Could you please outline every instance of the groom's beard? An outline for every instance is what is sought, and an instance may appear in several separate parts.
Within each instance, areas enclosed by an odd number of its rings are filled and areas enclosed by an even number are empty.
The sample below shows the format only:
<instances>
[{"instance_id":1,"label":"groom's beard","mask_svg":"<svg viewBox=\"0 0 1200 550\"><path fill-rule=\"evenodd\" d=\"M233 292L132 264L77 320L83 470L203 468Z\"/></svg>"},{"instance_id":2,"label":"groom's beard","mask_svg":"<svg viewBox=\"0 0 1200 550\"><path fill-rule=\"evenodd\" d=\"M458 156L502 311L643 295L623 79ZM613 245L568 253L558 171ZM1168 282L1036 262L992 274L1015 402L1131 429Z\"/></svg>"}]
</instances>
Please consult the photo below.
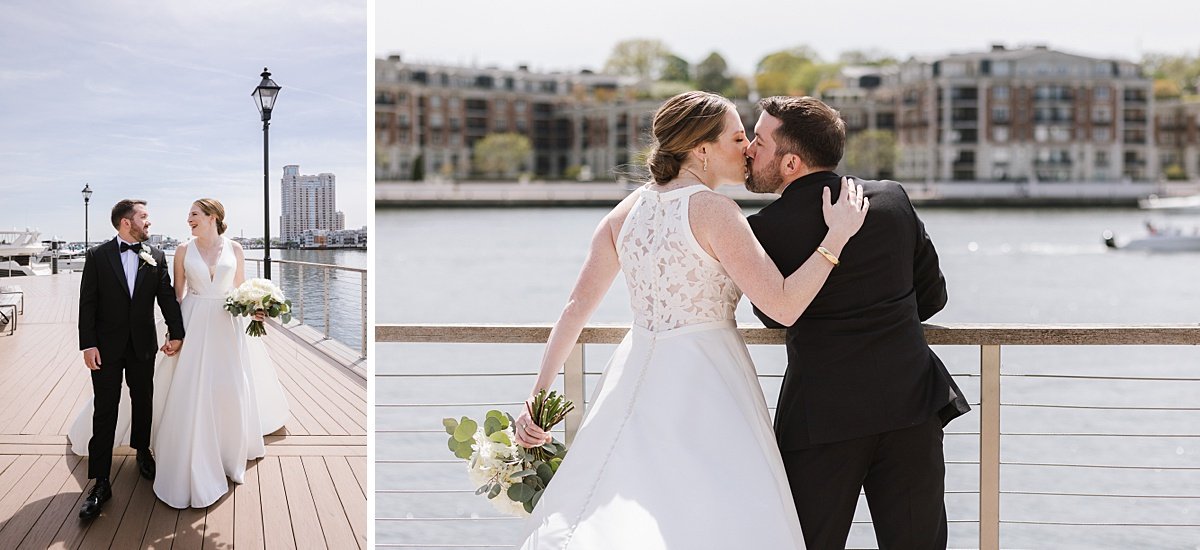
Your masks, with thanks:
<instances>
[{"instance_id":1,"label":"groom's beard","mask_svg":"<svg viewBox=\"0 0 1200 550\"><path fill-rule=\"evenodd\" d=\"M150 239L147 231L143 228L130 228L130 235L135 238L137 242L144 242Z\"/></svg>"},{"instance_id":2,"label":"groom's beard","mask_svg":"<svg viewBox=\"0 0 1200 550\"><path fill-rule=\"evenodd\" d=\"M783 177L779 169L778 159L774 159L768 166L761 170L755 169L752 158L747 160L749 174L746 179L745 186L747 190L756 193L773 193L783 185Z\"/></svg>"}]
</instances>

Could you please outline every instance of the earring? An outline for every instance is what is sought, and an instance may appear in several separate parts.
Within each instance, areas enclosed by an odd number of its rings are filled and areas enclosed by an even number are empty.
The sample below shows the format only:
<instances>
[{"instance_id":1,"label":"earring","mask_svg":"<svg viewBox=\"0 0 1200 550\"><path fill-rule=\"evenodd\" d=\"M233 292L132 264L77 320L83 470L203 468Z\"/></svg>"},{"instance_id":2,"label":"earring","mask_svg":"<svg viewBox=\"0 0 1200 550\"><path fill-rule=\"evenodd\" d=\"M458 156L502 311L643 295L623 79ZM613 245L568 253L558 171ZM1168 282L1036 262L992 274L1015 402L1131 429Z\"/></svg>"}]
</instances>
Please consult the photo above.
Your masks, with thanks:
<instances>
[{"instance_id":1,"label":"earring","mask_svg":"<svg viewBox=\"0 0 1200 550\"><path fill-rule=\"evenodd\" d=\"M707 157L704 158L703 171L707 172Z\"/></svg>"}]
</instances>

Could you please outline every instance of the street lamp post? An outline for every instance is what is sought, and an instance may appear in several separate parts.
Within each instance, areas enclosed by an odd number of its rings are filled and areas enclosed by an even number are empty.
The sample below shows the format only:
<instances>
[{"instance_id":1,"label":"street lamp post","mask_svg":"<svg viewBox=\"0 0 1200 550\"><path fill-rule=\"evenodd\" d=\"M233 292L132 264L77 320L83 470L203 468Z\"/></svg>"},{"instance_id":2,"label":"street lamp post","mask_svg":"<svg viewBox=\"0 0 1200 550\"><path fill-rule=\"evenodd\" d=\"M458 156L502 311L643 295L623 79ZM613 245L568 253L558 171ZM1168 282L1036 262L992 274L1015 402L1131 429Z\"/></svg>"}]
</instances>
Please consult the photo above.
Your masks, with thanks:
<instances>
[{"instance_id":1,"label":"street lamp post","mask_svg":"<svg viewBox=\"0 0 1200 550\"><path fill-rule=\"evenodd\" d=\"M271 276L270 244L269 183L269 153L268 144L271 113L280 88L274 81L270 79L271 74L265 66L261 74L262 80L251 94L260 112L263 125L264 186L264 277L270 280Z\"/></svg>"},{"instance_id":2,"label":"street lamp post","mask_svg":"<svg viewBox=\"0 0 1200 550\"><path fill-rule=\"evenodd\" d=\"M89 244L88 223L89 219L88 214L88 205L93 192L90 188L89 184L85 183L85 187L81 191L85 204L85 233L84 250L86 251Z\"/></svg>"}]
</instances>

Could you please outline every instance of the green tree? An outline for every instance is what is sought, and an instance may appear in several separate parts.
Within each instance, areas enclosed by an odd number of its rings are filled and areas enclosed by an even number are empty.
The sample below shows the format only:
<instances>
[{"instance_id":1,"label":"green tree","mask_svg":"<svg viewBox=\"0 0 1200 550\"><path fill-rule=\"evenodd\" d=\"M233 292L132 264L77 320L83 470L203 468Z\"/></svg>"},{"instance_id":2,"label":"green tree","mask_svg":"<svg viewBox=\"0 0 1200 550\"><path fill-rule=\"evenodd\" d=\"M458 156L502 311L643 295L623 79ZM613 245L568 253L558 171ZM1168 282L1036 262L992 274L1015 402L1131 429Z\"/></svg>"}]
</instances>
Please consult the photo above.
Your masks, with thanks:
<instances>
[{"instance_id":1,"label":"green tree","mask_svg":"<svg viewBox=\"0 0 1200 550\"><path fill-rule=\"evenodd\" d=\"M1160 54L1155 53L1144 56L1142 63L1145 71L1154 79L1171 81L1179 90L1182 94L1193 95L1200 93L1200 55L1183 54L1179 55Z\"/></svg>"},{"instance_id":2,"label":"green tree","mask_svg":"<svg viewBox=\"0 0 1200 550\"><path fill-rule=\"evenodd\" d=\"M532 151L532 147L529 138L515 133L488 134L476 143L473 149L473 159L475 171L486 176L504 178L514 178Z\"/></svg>"},{"instance_id":3,"label":"green tree","mask_svg":"<svg viewBox=\"0 0 1200 550\"><path fill-rule=\"evenodd\" d=\"M728 74L728 66L723 57L716 52L713 52L697 65L696 86L701 90L717 93L724 93L733 81Z\"/></svg>"},{"instance_id":4,"label":"green tree","mask_svg":"<svg viewBox=\"0 0 1200 550\"><path fill-rule=\"evenodd\" d=\"M817 82L813 81L810 86L805 86L811 78L799 78L797 75L806 68L820 62L819 58L814 51L804 45L793 48L779 51L768 54L760 60L756 68L755 81L759 94L764 97L778 95L801 95L812 92Z\"/></svg>"},{"instance_id":5,"label":"green tree","mask_svg":"<svg viewBox=\"0 0 1200 550\"><path fill-rule=\"evenodd\" d=\"M896 158L896 140L893 132L882 130L871 130L857 133L848 138L846 145L845 165L848 173L870 179L875 179L892 177Z\"/></svg>"},{"instance_id":6,"label":"green tree","mask_svg":"<svg viewBox=\"0 0 1200 550\"><path fill-rule=\"evenodd\" d=\"M748 79L741 76L736 76L731 79L729 86L721 94L732 99L748 99L750 87Z\"/></svg>"},{"instance_id":7,"label":"green tree","mask_svg":"<svg viewBox=\"0 0 1200 550\"><path fill-rule=\"evenodd\" d=\"M870 49L866 50L852 50L841 53L838 58L839 63L845 65L855 65L884 66L897 64L897 60L889 54L877 49Z\"/></svg>"},{"instance_id":8,"label":"green tree","mask_svg":"<svg viewBox=\"0 0 1200 550\"><path fill-rule=\"evenodd\" d=\"M665 57L663 70L660 79L664 81L683 82L691 82L691 69L688 61L676 55L668 53Z\"/></svg>"},{"instance_id":9,"label":"green tree","mask_svg":"<svg viewBox=\"0 0 1200 550\"><path fill-rule=\"evenodd\" d=\"M667 57L673 55L662 41L654 39L631 39L622 41L616 44L605 65L605 73L637 77L648 82L658 80L662 74L667 62Z\"/></svg>"}]
</instances>

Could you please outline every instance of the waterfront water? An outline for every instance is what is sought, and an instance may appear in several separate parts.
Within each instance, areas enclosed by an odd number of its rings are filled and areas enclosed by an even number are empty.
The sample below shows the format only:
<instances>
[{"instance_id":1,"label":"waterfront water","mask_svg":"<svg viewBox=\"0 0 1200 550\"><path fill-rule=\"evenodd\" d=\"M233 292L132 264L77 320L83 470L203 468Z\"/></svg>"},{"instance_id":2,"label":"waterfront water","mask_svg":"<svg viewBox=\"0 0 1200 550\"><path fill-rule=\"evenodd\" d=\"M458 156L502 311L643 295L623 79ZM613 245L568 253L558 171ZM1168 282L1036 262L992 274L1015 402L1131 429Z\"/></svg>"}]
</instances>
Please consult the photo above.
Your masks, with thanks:
<instances>
[{"instance_id":1,"label":"waterfront water","mask_svg":"<svg viewBox=\"0 0 1200 550\"><path fill-rule=\"evenodd\" d=\"M1076 323L1099 324L1197 323L1200 312L1200 254L1144 254L1107 251L1099 235L1108 228L1121 237L1141 236L1146 218L1187 227L1200 225L1200 217L1153 217L1132 209L1056 210L925 209L920 212L938 248L949 285L950 303L931 323ZM1003 436L1001 462L1155 466L1160 470L1144 470L1002 466L1002 492L1002 520L1026 522L1200 524L1200 381L1128 381L1004 377L1003 403L1160 407L1192 410L1098 410L1004 407L1001 427L1005 434L1044 433L1182 434L1192 437ZM591 233L606 209L578 209L380 210L376 223L377 268L388 275L375 304L379 323L553 323L582 264ZM1192 347L1012 347L1004 347L1002 372L1195 378L1200 380L1200 352ZM381 344L376 365L378 373L481 372L531 372L537 368L541 345ZM1198 548L1200 527L1085 527L1004 523L1000 528L1005 548ZM378 378L375 403L504 402L523 400L534 377L453 378ZM519 522L380 522L376 523L378 542L502 544L518 530ZM376 499L376 517L496 516L484 499L474 496L381 494ZM376 488L471 489L461 465L379 464ZM446 459L445 435L435 434L379 434L376 439L376 459ZM481 415L483 408L377 408L377 429L438 428L442 416ZM948 465L946 500L951 521L977 518L978 495L955 492L977 490L977 465ZM628 324L628 296L619 277L591 322ZM973 347L940 347L936 350L955 374L978 373L979 350ZM754 346L751 350L760 373L782 373L786 360L782 346ZM978 460L976 436L946 435L947 460ZM978 545L976 524L951 523L951 548ZM588 346L588 372L600 371L614 346ZM850 547L874 547L869 527L859 523L852 531ZM973 412L949 425L947 432L978 432L978 416ZM978 379L965 376L957 379L973 403L978 401ZM741 324L758 324L744 300L737 313ZM778 381L765 380L764 389L771 407L778 393ZM1107 497L1030 495L1035 492L1100 493ZM711 434L697 433L698 445L710 446ZM856 520L870 518L861 503ZM587 376L589 394L598 376ZM1153 498L1149 495L1174 495L1192 498Z\"/></svg>"},{"instance_id":2,"label":"waterfront water","mask_svg":"<svg viewBox=\"0 0 1200 550\"><path fill-rule=\"evenodd\" d=\"M362 324L361 297L362 279L360 273L342 270L330 270L328 290L325 284L324 269L272 263L272 275L286 295L292 300L294 309L293 315L308 325L323 331L326 325L325 298L327 293L329 301L329 334L333 338L355 350L359 350L362 342ZM291 249L281 250L271 249L272 260L285 260L324 264L364 269L368 268L367 253L363 250L305 250ZM261 264L257 262L247 262L247 277L260 276L256 271ZM246 258L263 258L263 249L246 249ZM301 286L301 269L304 279Z\"/></svg>"}]
</instances>

